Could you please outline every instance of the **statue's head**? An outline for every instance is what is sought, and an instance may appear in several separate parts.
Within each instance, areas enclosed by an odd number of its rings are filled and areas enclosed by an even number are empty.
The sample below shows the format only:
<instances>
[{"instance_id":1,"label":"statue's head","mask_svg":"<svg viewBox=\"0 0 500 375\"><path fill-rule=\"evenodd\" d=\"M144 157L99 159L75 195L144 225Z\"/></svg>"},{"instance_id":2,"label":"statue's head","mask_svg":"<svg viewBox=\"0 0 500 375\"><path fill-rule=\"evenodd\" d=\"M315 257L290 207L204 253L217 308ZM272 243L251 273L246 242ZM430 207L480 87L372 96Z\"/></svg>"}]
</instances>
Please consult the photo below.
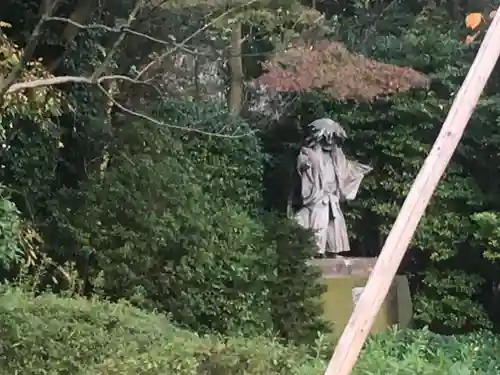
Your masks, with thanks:
<instances>
[{"instance_id":1,"label":"statue's head","mask_svg":"<svg viewBox=\"0 0 500 375\"><path fill-rule=\"evenodd\" d=\"M344 129L336 122L328 118L322 118L312 122L308 125L309 131L308 143L311 145L319 145L325 149L330 149L338 142L347 138L347 135Z\"/></svg>"}]
</instances>

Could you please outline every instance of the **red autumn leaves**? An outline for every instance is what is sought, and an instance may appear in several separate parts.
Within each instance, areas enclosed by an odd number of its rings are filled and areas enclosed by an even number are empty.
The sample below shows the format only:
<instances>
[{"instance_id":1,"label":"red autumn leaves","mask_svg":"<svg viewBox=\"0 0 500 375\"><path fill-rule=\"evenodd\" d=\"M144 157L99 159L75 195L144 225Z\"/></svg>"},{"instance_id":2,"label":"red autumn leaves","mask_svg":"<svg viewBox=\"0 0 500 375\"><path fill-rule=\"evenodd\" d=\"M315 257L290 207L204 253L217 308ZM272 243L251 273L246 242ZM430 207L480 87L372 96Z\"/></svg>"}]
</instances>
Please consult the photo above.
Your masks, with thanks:
<instances>
[{"instance_id":1,"label":"red autumn leaves","mask_svg":"<svg viewBox=\"0 0 500 375\"><path fill-rule=\"evenodd\" d=\"M324 89L337 99L371 100L377 97L397 92L406 91L413 87L423 87L428 85L429 81L426 76L410 68L388 64L372 60L360 55L349 52L344 45L338 42L322 41L314 44L302 44L288 50L284 53L276 56L265 64L267 72L259 78L259 83L278 91L285 92L305 92L317 89Z\"/></svg>"}]
</instances>

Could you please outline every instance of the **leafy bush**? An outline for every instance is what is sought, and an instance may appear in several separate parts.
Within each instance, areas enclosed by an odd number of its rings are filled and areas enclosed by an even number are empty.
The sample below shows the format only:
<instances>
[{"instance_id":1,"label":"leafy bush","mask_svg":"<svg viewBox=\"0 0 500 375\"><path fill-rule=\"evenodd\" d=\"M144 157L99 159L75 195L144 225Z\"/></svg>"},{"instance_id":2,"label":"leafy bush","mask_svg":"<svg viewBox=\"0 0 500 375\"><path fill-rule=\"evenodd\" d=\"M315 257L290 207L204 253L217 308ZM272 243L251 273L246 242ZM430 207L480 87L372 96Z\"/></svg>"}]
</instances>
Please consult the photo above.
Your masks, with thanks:
<instances>
[{"instance_id":1,"label":"leafy bush","mask_svg":"<svg viewBox=\"0 0 500 375\"><path fill-rule=\"evenodd\" d=\"M274 330L288 341L312 344L317 339L318 334L330 331L328 324L320 318L323 311L323 303L318 297L327 290L323 284L314 282L320 278L321 273L318 269L308 266L307 261L316 253L316 245L313 237L310 232L305 230L296 223L286 218L275 215L267 215L266 220L266 243L275 246L277 261L275 282L271 289L271 301Z\"/></svg>"},{"instance_id":2,"label":"leafy bush","mask_svg":"<svg viewBox=\"0 0 500 375\"><path fill-rule=\"evenodd\" d=\"M216 174L232 167L228 161L219 165L218 156L214 151L211 163L200 163L184 150L184 145L165 132L159 138L154 130L141 124L129 144L129 152L115 155L103 179L99 178L90 181L84 208L79 214L74 225L82 231L87 241L84 245L96 261L96 270L102 273L103 281L102 290L104 294L113 298L131 298L141 305L171 313L175 320L199 331L214 331L221 332L271 329L270 312L271 307L268 303L269 281L276 263L272 248L261 247L264 230L261 225L250 216L247 210L235 203L237 197L226 196L222 180L200 179L200 173ZM248 194L241 190L239 197L243 201Z\"/></svg>"},{"instance_id":3,"label":"leafy bush","mask_svg":"<svg viewBox=\"0 0 500 375\"><path fill-rule=\"evenodd\" d=\"M367 103L334 101L325 91L301 96L287 123L289 133L318 116L328 116L346 126L350 139L344 144L348 154L373 166L374 170L365 178L358 197L346 210L346 218L353 241L353 248L361 255L376 256L395 219L404 200L437 135L454 96L467 72L475 51L458 37L460 25L448 21L437 22L442 13L436 11L424 16L405 28L393 33L380 33L371 37L370 57L415 68L428 74L433 80L429 90L416 90ZM499 305L489 301L499 298L491 292L499 283L498 263L492 264L497 252L493 218L473 214L498 210L498 181L490 176L498 176L496 164L491 158L499 146L497 119L500 109L497 97L499 79L493 78L470 122L469 128L437 189L413 239L403 270L414 276L411 281L418 323L429 325L432 330L444 333L469 331L476 328L489 328L492 319L498 321ZM441 282L447 280L445 291ZM440 24L438 28L428 24Z\"/></svg>"},{"instance_id":4,"label":"leafy bush","mask_svg":"<svg viewBox=\"0 0 500 375\"><path fill-rule=\"evenodd\" d=\"M168 132L158 127L154 133L167 136L182 143L182 153L176 155L192 175L193 181L203 188L203 192L210 195L214 199L229 200L242 206L251 213L257 211L261 206L263 163L265 156L254 129L245 121L233 118L229 113L227 107L215 104L203 104L188 102L168 102L162 104L158 114L165 123L196 130L202 133L190 131ZM220 136L210 134L223 134Z\"/></svg>"},{"instance_id":5,"label":"leafy bush","mask_svg":"<svg viewBox=\"0 0 500 375\"><path fill-rule=\"evenodd\" d=\"M218 332L261 333L272 331L289 340L313 342L317 332L328 329L321 319L322 308L319 299L322 291L318 284L319 275L304 264L313 252L312 235L294 224L271 214L265 219L259 210L262 185L262 156L257 140L251 136L227 140L209 136L173 132L143 123L126 125L116 136L115 147L109 147L110 163L103 176L99 173L86 184L81 207L70 218L75 237L91 260L87 272L93 291L113 299L126 298L141 307L157 309L170 314L175 321L198 332ZM164 110L172 122L209 131L226 122L226 131L248 131L248 124L229 119L227 111L194 107L181 110L188 117L183 117L173 109ZM282 309L283 303L275 304L278 299L288 301L287 309Z\"/></svg>"},{"instance_id":6,"label":"leafy bush","mask_svg":"<svg viewBox=\"0 0 500 375\"><path fill-rule=\"evenodd\" d=\"M25 375L63 374L86 375L134 374L141 375L167 374L186 375L191 374L220 375L250 374L254 375L285 374L307 375L321 372L322 363L306 355L298 349L284 347L276 342L260 339L248 340L237 338L221 339L214 337L202 337L175 327L161 315L149 314L122 304L62 298L49 294L36 297L7 288L0 297L0 331L1 335L0 356L0 374L21 373Z\"/></svg>"},{"instance_id":7,"label":"leafy bush","mask_svg":"<svg viewBox=\"0 0 500 375\"><path fill-rule=\"evenodd\" d=\"M462 336L444 336L432 333L427 330L406 331L402 332L394 331L378 335L369 340L363 351L363 355L353 375L383 375L387 374L408 375L453 375L457 374L478 375L491 375L498 374L500 370L500 365L497 354L500 349L500 338L489 332L485 332Z\"/></svg>"},{"instance_id":8,"label":"leafy bush","mask_svg":"<svg viewBox=\"0 0 500 375\"><path fill-rule=\"evenodd\" d=\"M435 326L436 322L441 322L441 331L444 327L449 331L460 329L465 327L474 329L479 327L486 328L491 328L491 322L483 307L477 303L474 299L478 289L484 282L483 278L473 274L468 274L460 270L450 270L442 271L434 269L429 269L423 272L422 281L423 287L420 289L418 297L415 302L415 319L420 322L423 322L431 327Z\"/></svg>"},{"instance_id":9,"label":"leafy bush","mask_svg":"<svg viewBox=\"0 0 500 375\"><path fill-rule=\"evenodd\" d=\"M20 259L22 255L22 250L20 245L21 225L21 219L20 214L15 204L5 197L0 196L0 268L7 269ZM0 186L0 194L3 193Z\"/></svg>"},{"instance_id":10,"label":"leafy bush","mask_svg":"<svg viewBox=\"0 0 500 375\"><path fill-rule=\"evenodd\" d=\"M306 349L282 345L269 338L259 337L247 339L236 337L201 336L173 326L163 315L144 312L123 303L116 304L102 301L64 298L51 294L44 294L37 297L9 287L2 287L0 294L0 374L45 375L49 374L74 375L162 375L166 374L185 375L319 375L323 373L326 363L320 358L306 354ZM460 337L445 337L422 330L402 332L392 331L370 338L352 375L497 375L500 370L500 363L497 358L500 347L500 338L488 332Z\"/></svg>"}]
</instances>

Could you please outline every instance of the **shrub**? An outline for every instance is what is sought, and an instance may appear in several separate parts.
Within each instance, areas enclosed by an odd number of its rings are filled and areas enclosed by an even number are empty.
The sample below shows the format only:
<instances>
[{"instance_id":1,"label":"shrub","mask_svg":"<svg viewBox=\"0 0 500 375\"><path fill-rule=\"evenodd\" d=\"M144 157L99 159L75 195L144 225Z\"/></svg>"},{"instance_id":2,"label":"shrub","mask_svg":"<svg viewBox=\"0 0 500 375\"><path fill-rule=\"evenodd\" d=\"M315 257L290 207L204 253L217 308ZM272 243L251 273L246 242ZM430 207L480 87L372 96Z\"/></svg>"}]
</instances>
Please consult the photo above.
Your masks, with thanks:
<instances>
[{"instance_id":1,"label":"shrub","mask_svg":"<svg viewBox=\"0 0 500 375\"><path fill-rule=\"evenodd\" d=\"M89 195L79 228L85 228L90 250L94 255L97 270L103 275L102 291L106 297L134 299L140 306L159 309L171 314L175 321L201 332L214 331L224 333L237 330L259 332L271 329L271 307L268 302L269 288L273 279L276 262L272 247L262 247L264 228L242 208L230 202L223 204L202 191L202 187L187 174L183 174L180 164L173 158L155 161L143 156L130 157L134 164L118 164L108 170L107 179L94 185L95 196Z\"/></svg>"},{"instance_id":2,"label":"shrub","mask_svg":"<svg viewBox=\"0 0 500 375\"><path fill-rule=\"evenodd\" d=\"M43 375L47 374L98 375L124 374L145 375L165 374L188 375L195 374L216 375L244 375L292 374L301 375L319 373L323 363L304 354L301 350L282 346L276 342L259 339L250 340L238 338L225 339L213 337L202 337L175 327L164 316L146 313L121 303L116 304L78 299L61 298L47 293L36 298L12 289L5 289L0 297L0 331L1 335L0 356L0 374Z\"/></svg>"},{"instance_id":3,"label":"shrub","mask_svg":"<svg viewBox=\"0 0 500 375\"><path fill-rule=\"evenodd\" d=\"M282 121L288 128L280 133L297 133L296 129L319 116L330 117L345 126L350 138L345 144L346 153L362 162L369 163L374 169L363 181L358 197L349 206L345 213L354 251L359 255L377 256L380 245L387 236L404 200L436 137L455 93L468 71L474 50L459 39L456 28L463 26L448 22L437 22L442 13L434 9L428 18L421 19L394 35L383 32L373 36L373 45L370 49L370 57L414 68L427 74L433 79L429 90L415 90L366 103L334 101L326 92L316 92L301 96L289 111L289 121ZM477 217L477 213L495 213L498 209L498 183L489 176L496 176L496 163L491 156L498 147L498 127L494 127L500 108L496 96L498 79L493 78L470 122L469 128L439 185L414 236L401 272L412 273L411 284L416 303L416 324L427 325L434 331L442 333L459 333L492 326L490 320L498 321L498 299L494 292L498 283L498 263L494 264L495 250L490 243L495 235L485 217ZM287 150L288 143L297 142L289 136L283 138L280 154ZM274 155L275 159L283 159L283 155ZM429 27L430 21L438 27Z\"/></svg>"},{"instance_id":4,"label":"shrub","mask_svg":"<svg viewBox=\"0 0 500 375\"><path fill-rule=\"evenodd\" d=\"M203 188L203 192L210 195L212 199L230 200L242 206L250 212L255 212L261 207L262 193L263 163L265 156L255 131L248 122L237 119L230 115L227 107L215 104L199 104L191 102L169 102L163 104L160 113L161 118L167 123L190 129L196 129L209 134L221 134L222 136L209 135L186 131L176 132L166 132L160 129L154 131L182 143L182 153L176 155L192 175L193 181L199 184Z\"/></svg>"},{"instance_id":5,"label":"shrub","mask_svg":"<svg viewBox=\"0 0 500 375\"><path fill-rule=\"evenodd\" d=\"M91 258L91 281L94 291L114 299L125 298L144 308L153 308L170 314L176 322L198 332L238 333L264 333L272 331L289 340L313 342L318 332L327 328L320 319L322 311L319 299L322 290L317 284L319 275L304 264L313 252L311 234L272 214L265 218L259 210L262 184L262 157L256 139L251 136L229 140L193 134L177 134L144 123L128 125L117 134L115 150L110 146L111 161L104 176L97 175L87 184L82 207L70 219L83 249ZM166 112L172 121L212 131L216 123L227 123L226 131L246 131L248 124L233 123L221 109L210 116L199 108L194 113L209 119L204 121L184 109L188 120L175 117L175 110ZM283 306L283 300L287 301L287 310L277 306Z\"/></svg>"},{"instance_id":6,"label":"shrub","mask_svg":"<svg viewBox=\"0 0 500 375\"><path fill-rule=\"evenodd\" d=\"M5 197L2 190L2 186L0 186L0 269L8 270L14 263L19 261L22 256L22 250L20 245L21 225L21 219L20 214L15 204Z\"/></svg>"},{"instance_id":7,"label":"shrub","mask_svg":"<svg viewBox=\"0 0 500 375\"><path fill-rule=\"evenodd\" d=\"M446 336L435 334L425 329L402 332L392 331L378 335L369 340L363 351L361 359L353 375L383 375L387 374L408 375L454 375L458 374L479 375L491 375L498 374L500 370L500 363L497 358L497 354L500 348L500 338L491 333L485 332L461 336Z\"/></svg>"},{"instance_id":8,"label":"shrub","mask_svg":"<svg viewBox=\"0 0 500 375\"><path fill-rule=\"evenodd\" d=\"M267 215L266 220L266 242L275 246L277 259L276 274L276 281L271 290L271 303L273 315L273 327L280 336L291 342L313 344L320 333L331 331L329 325L321 318L323 311L323 303L319 298L326 290L326 286L317 282L321 276L319 269L308 266L307 261L316 253L316 245L311 233L289 219L275 215Z\"/></svg>"},{"instance_id":9,"label":"shrub","mask_svg":"<svg viewBox=\"0 0 500 375\"><path fill-rule=\"evenodd\" d=\"M0 296L0 375L8 375L18 373L25 375L165 375L321 375L325 368L325 362L320 359L307 355L305 349L282 345L272 339L259 337L252 338L207 336L201 336L176 327L161 315L142 311L124 304L93 300L62 298L52 294L43 294L37 297L9 287L1 287ZM352 375L497 375L500 370L500 363L497 358L500 347L499 337L487 332L455 337L437 335L425 330L400 332L392 331L377 335L369 339Z\"/></svg>"}]
</instances>

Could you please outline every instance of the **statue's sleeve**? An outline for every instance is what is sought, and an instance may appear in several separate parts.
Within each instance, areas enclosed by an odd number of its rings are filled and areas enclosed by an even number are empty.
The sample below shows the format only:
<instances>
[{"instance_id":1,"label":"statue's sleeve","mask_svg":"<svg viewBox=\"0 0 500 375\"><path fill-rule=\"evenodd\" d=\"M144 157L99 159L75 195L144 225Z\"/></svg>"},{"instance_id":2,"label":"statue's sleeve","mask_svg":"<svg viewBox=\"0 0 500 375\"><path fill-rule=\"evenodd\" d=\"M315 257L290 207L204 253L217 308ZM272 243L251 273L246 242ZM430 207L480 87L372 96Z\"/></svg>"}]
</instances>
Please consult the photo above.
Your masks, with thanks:
<instances>
[{"instance_id":1,"label":"statue's sleeve","mask_svg":"<svg viewBox=\"0 0 500 375\"><path fill-rule=\"evenodd\" d=\"M304 205L308 205L316 201L319 194L318 180L314 175L318 173L317 166L314 165L307 151L302 149L299 154L297 161L297 170L300 177L301 185L301 195Z\"/></svg>"},{"instance_id":2,"label":"statue's sleeve","mask_svg":"<svg viewBox=\"0 0 500 375\"><path fill-rule=\"evenodd\" d=\"M360 163L356 161L348 160L345 156L342 150L339 147L335 152L336 167L338 175L339 189L343 200L351 200L355 199L361 183L365 175L371 171L371 167Z\"/></svg>"}]
</instances>

